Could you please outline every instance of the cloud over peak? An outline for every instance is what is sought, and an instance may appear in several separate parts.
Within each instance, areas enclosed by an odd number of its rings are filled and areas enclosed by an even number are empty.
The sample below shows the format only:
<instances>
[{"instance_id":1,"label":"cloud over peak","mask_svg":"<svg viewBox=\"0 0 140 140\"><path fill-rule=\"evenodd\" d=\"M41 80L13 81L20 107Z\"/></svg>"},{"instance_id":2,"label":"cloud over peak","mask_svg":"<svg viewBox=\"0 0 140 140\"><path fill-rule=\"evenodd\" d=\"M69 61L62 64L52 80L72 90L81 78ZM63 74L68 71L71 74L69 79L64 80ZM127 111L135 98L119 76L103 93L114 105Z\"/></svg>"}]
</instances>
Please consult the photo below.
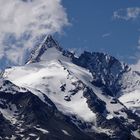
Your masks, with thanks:
<instances>
[{"instance_id":1,"label":"cloud over peak","mask_svg":"<svg viewBox=\"0 0 140 140\"><path fill-rule=\"evenodd\" d=\"M25 54L33 47L36 40L37 39L43 35L52 34L57 32L58 33L62 32L64 26L70 25L69 24L67 14L61 2L61 0L5 0L0 0L0 64L4 62L2 62L3 57L5 57L5 63L9 63L22 64L24 60Z\"/></svg>"}]
</instances>

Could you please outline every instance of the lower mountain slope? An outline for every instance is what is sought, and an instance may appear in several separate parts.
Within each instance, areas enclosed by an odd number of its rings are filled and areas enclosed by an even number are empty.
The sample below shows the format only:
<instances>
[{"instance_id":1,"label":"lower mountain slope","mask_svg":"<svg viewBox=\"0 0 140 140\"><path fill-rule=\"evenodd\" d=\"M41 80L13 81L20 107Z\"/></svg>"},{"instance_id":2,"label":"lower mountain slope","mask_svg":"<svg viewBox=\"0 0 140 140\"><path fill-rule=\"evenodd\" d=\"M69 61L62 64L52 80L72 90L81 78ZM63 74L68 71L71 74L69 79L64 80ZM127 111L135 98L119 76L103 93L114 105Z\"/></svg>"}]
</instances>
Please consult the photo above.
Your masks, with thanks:
<instances>
[{"instance_id":1,"label":"lower mountain slope","mask_svg":"<svg viewBox=\"0 0 140 140\"><path fill-rule=\"evenodd\" d=\"M3 83L0 87L0 131L0 139L20 139L26 140L28 139L35 140L37 139L46 140L46 138L49 140L58 140L65 139L72 140L81 139L81 140L92 139L87 135L85 134L76 127L74 125L70 120L70 118L64 115L60 112L57 109L53 103L45 96L45 103L40 100L40 98L29 91L25 89L19 88L13 84L9 81L3 79ZM14 90L10 90L13 88L14 86Z\"/></svg>"}]
</instances>

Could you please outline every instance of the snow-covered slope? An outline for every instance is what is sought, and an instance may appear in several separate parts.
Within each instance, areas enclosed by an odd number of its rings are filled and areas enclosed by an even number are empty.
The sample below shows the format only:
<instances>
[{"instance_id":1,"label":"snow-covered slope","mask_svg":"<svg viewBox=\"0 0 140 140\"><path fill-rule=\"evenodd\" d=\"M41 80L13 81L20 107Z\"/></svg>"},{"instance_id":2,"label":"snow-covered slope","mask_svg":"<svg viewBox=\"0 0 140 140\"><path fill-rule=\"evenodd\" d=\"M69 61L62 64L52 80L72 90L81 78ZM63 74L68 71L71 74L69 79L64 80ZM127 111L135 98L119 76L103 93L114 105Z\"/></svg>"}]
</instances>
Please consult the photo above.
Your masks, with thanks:
<instances>
[{"instance_id":1,"label":"snow-covered slope","mask_svg":"<svg viewBox=\"0 0 140 140\"><path fill-rule=\"evenodd\" d=\"M107 89L107 95L118 98L124 105L139 115L140 105L139 99L140 87L140 75L138 71L132 71L130 67L127 65L118 61L118 60L113 57L106 54L100 53L93 53L85 52L78 58L74 58L74 63L76 63L78 65L88 69L92 74L93 76L93 82L92 80L93 85Z\"/></svg>"},{"instance_id":2,"label":"snow-covered slope","mask_svg":"<svg viewBox=\"0 0 140 140\"><path fill-rule=\"evenodd\" d=\"M0 92L0 139L5 140L13 140L17 139L22 140L32 139L34 140L39 139L41 140L50 139L54 140L59 139L66 139L70 140L75 139L91 139L90 137L86 135L82 132L70 122L68 122L68 118L58 111L55 106L47 96L45 98L45 103L41 101L38 97L31 92L26 89L23 89L14 85L13 83L4 79L1 79ZM8 91L7 89L8 86ZM23 90L18 90L21 89Z\"/></svg>"},{"instance_id":3,"label":"snow-covered slope","mask_svg":"<svg viewBox=\"0 0 140 140\"><path fill-rule=\"evenodd\" d=\"M105 54L99 53L88 53L86 52L77 58L71 53L62 49L55 41L50 35L32 54L29 60L26 65L18 67L13 67L9 69L6 69L3 75L5 79L9 80L19 87L23 87L27 89L35 95L40 98L43 103L48 104L45 99L48 98L54 104L59 112L68 117L73 124L83 132L90 136L92 139L95 135L97 140L98 134L103 138L126 139L130 138L137 137L135 132L139 133L138 131L140 119L137 115L139 112L139 97L137 97L139 92L138 90L139 84L139 77L135 72L135 76L133 75L131 69L126 65L121 63L113 57ZM133 106L132 100L137 102L137 104ZM133 111L129 110L128 108L132 109ZM135 106L135 111L133 110ZM129 93L131 96L130 98Z\"/></svg>"},{"instance_id":4,"label":"snow-covered slope","mask_svg":"<svg viewBox=\"0 0 140 140\"><path fill-rule=\"evenodd\" d=\"M46 95L55 103L59 110L63 111L64 113L75 114L79 117L83 119L85 121L93 121L95 117L95 115L88 107L86 103L86 99L87 98L83 97L84 85L81 83L77 81L81 80L77 78L73 75L61 64L60 59L59 61L54 59L55 60L49 60L49 62L45 62L30 64L23 67L19 67L8 70L5 73L5 78L7 74L9 77L8 79L18 86L24 87L32 91L37 95L44 101L45 100L41 97L43 93L44 94ZM90 80L92 76L86 70L82 69L81 70L81 74L78 75L82 78L80 79L84 79L86 78ZM70 95L75 91L73 90L77 90L76 96L72 95L74 96ZM72 67L77 71L78 72L76 68ZM78 87L80 89L75 89ZM66 100L71 100L70 102ZM9 72L10 73L12 74L10 76ZM16 74L16 78L15 80L15 76ZM84 76L86 77L81 77Z\"/></svg>"}]
</instances>

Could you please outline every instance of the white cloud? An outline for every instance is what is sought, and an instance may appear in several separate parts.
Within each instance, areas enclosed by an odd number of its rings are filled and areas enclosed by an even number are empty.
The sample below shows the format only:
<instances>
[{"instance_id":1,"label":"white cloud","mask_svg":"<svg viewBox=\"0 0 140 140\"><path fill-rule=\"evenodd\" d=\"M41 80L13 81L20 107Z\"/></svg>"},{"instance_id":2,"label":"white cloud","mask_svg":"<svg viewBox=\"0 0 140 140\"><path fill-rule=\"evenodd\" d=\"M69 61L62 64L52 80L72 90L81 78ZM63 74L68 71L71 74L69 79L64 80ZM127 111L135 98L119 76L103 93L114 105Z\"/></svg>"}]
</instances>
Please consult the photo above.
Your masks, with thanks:
<instances>
[{"instance_id":1,"label":"white cloud","mask_svg":"<svg viewBox=\"0 0 140 140\"><path fill-rule=\"evenodd\" d=\"M37 41L42 35L58 33L61 33L64 26L66 26L69 24L68 21L67 14L63 6L62 5L61 0L0 0L0 66L5 65L13 63L16 64L22 64L24 61L25 54L27 54L32 48Z\"/></svg>"},{"instance_id":2,"label":"white cloud","mask_svg":"<svg viewBox=\"0 0 140 140\"><path fill-rule=\"evenodd\" d=\"M136 64L132 64L131 66L132 70L136 71L140 71L140 60L138 60Z\"/></svg>"},{"instance_id":3,"label":"white cloud","mask_svg":"<svg viewBox=\"0 0 140 140\"><path fill-rule=\"evenodd\" d=\"M127 20L125 21L130 20L134 20L138 18L140 18L140 7L130 7L132 8L120 9L114 12L113 17L113 18L118 19Z\"/></svg>"},{"instance_id":4,"label":"white cloud","mask_svg":"<svg viewBox=\"0 0 140 140\"><path fill-rule=\"evenodd\" d=\"M140 51L140 38L139 36L138 43L138 47L137 47Z\"/></svg>"},{"instance_id":5,"label":"white cloud","mask_svg":"<svg viewBox=\"0 0 140 140\"><path fill-rule=\"evenodd\" d=\"M104 38L109 37L111 34L112 33L106 33L101 36Z\"/></svg>"},{"instance_id":6,"label":"white cloud","mask_svg":"<svg viewBox=\"0 0 140 140\"><path fill-rule=\"evenodd\" d=\"M139 53L140 47L140 36L138 40L138 46L137 47L138 51L134 54L136 55L132 57L138 61L136 63L131 65L132 69L138 71L140 71L140 51Z\"/></svg>"}]
</instances>

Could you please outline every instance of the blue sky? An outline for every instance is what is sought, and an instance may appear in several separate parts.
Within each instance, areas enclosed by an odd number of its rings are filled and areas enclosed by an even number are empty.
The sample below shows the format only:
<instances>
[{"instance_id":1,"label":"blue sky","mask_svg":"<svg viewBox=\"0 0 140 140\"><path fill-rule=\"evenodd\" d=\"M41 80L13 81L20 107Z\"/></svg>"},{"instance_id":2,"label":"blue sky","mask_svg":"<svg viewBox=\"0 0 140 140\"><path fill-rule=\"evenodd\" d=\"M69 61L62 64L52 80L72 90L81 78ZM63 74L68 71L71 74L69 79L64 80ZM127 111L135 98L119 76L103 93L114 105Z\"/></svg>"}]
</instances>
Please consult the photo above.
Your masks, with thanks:
<instances>
[{"instance_id":1,"label":"blue sky","mask_svg":"<svg viewBox=\"0 0 140 140\"><path fill-rule=\"evenodd\" d=\"M135 63L137 60L139 56L138 50L137 45L138 47L138 41L140 34L140 30L139 32L140 26L140 17L139 13L136 18L132 18L127 20L119 18L114 18L113 15L115 11L119 11L121 9L124 13L125 15L125 10L128 8L133 8L140 7L140 0L129 0L125 1L119 0L69 0L63 0L63 5L66 9L71 26L65 28L64 32L65 34L61 36L57 37L60 41L62 46L68 48L76 48L78 51L83 50L94 51L105 52L110 54L128 63Z\"/></svg>"},{"instance_id":2,"label":"blue sky","mask_svg":"<svg viewBox=\"0 0 140 140\"><path fill-rule=\"evenodd\" d=\"M0 69L4 69L7 67L15 65L23 65L29 56L31 51L41 39L42 36L50 34L53 34L60 43L62 47L67 48L65 49L75 50L79 53L85 50L87 51L104 52L114 56L122 61L132 64L137 63L140 67L140 0L74 0L25 0L0 0Z\"/></svg>"}]
</instances>

